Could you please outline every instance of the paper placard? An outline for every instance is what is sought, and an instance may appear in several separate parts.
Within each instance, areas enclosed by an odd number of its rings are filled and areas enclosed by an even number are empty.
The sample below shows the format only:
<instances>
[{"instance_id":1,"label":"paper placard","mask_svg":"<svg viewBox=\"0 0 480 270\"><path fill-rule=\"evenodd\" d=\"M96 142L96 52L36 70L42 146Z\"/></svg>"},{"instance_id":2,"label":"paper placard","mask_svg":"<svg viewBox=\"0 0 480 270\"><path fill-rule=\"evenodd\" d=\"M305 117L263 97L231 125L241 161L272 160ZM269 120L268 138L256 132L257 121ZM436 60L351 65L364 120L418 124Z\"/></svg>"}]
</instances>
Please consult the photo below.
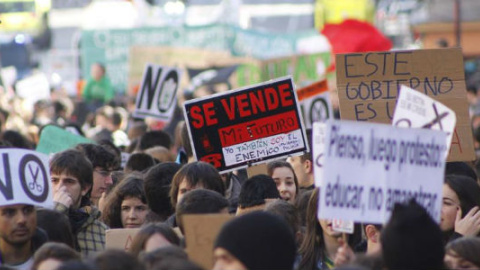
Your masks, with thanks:
<instances>
[{"instance_id":1,"label":"paper placard","mask_svg":"<svg viewBox=\"0 0 480 270\"><path fill-rule=\"evenodd\" d=\"M31 204L37 206L48 208L53 208L53 199L49 169L48 156L34 151L18 149L9 148L5 149L0 149L0 206L4 206L18 204Z\"/></svg>"},{"instance_id":2,"label":"paper placard","mask_svg":"<svg viewBox=\"0 0 480 270\"><path fill-rule=\"evenodd\" d=\"M139 228L135 228L133 229L112 229L106 230L106 239L105 248L108 249L119 249L123 250L127 252L130 250L130 247L134 237L136 234L140 229Z\"/></svg>"},{"instance_id":3,"label":"paper placard","mask_svg":"<svg viewBox=\"0 0 480 270\"><path fill-rule=\"evenodd\" d=\"M475 159L475 155L473 143L473 138L468 110L462 50L457 48L441 49L382 52L359 53L349 54L340 54L336 55L337 81L341 119L386 123L390 123L393 118L395 106L402 85L412 88L440 102L454 111L457 117L457 121L449 153L448 161L471 161Z\"/></svg>"},{"instance_id":4,"label":"paper placard","mask_svg":"<svg viewBox=\"0 0 480 270\"><path fill-rule=\"evenodd\" d=\"M328 85L326 79L297 90L297 94L305 125L307 129L312 127L312 123L317 122L323 122L329 119L333 119L333 111L330 100L330 96L328 90Z\"/></svg>"},{"instance_id":5,"label":"paper placard","mask_svg":"<svg viewBox=\"0 0 480 270\"><path fill-rule=\"evenodd\" d=\"M196 159L210 163L222 173L286 156L301 152L308 151L303 124L297 104L297 100L292 79L290 77L276 80L246 88L215 95L205 98L185 102L184 111L190 138Z\"/></svg>"},{"instance_id":6,"label":"paper placard","mask_svg":"<svg viewBox=\"0 0 480 270\"><path fill-rule=\"evenodd\" d=\"M416 198L417 202L425 207L434 220L440 221L445 162L447 153L446 136L444 132L422 129L409 129L393 127L389 125L346 121L329 121L326 126L325 149L325 156L323 170L324 174L319 203L319 218L349 220L356 222L375 223L386 223L396 202L404 202L411 198Z\"/></svg>"},{"instance_id":7,"label":"paper placard","mask_svg":"<svg viewBox=\"0 0 480 270\"><path fill-rule=\"evenodd\" d=\"M76 146L77 145L83 143L95 143L93 141L81 136L76 135L61 128L53 125L50 125L43 128L40 135L40 139L36 149L36 151L46 154L48 154L60 152Z\"/></svg>"},{"instance_id":8,"label":"paper placard","mask_svg":"<svg viewBox=\"0 0 480 270\"><path fill-rule=\"evenodd\" d=\"M441 103L421 93L403 85L402 84L393 120L391 124L398 127L415 128L423 128L447 132L447 146L449 150L456 123L456 117L455 112Z\"/></svg>"},{"instance_id":9,"label":"paper placard","mask_svg":"<svg viewBox=\"0 0 480 270\"><path fill-rule=\"evenodd\" d=\"M141 87L137 94L135 110L133 114L134 116L139 118L152 117L166 122L170 122L177 102L177 93L180 83L180 77L181 73L179 69L167 67L151 64L147 64L144 71Z\"/></svg>"},{"instance_id":10,"label":"paper placard","mask_svg":"<svg viewBox=\"0 0 480 270\"><path fill-rule=\"evenodd\" d=\"M214 264L213 259L213 249L215 240L223 225L224 224L233 218L233 216L224 214L204 214L200 215L183 215L183 220L185 235L186 247L187 245L186 251L190 259L201 266L204 269L212 269Z\"/></svg>"},{"instance_id":11,"label":"paper placard","mask_svg":"<svg viewBox=\"0 0 480 270\"><path fill-rule=\"evenodd\" d=\"M353 234L354 230L354 222L350 221L341 220L337 219L333 219L332 222L332 230L343 233Z\"/></svg>"}]
</instances>

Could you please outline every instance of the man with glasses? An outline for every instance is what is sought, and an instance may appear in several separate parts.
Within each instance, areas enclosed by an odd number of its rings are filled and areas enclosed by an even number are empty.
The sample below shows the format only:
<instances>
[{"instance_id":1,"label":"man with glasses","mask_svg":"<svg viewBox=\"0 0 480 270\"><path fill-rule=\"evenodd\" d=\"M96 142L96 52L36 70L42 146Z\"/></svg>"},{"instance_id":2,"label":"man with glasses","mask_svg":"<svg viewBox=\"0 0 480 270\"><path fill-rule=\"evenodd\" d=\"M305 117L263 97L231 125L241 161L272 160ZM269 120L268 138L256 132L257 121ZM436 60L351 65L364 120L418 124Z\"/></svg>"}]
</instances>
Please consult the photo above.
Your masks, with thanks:
<instances>
[{"instance_id":1,"label":"man with glasses","mask_svg":"<svg viewBox=\"0 0 480 270\"><path fill-rule=\"evenodd\" d=\"M83 154L79 151L71 149L56 154L50 161L50 171L55 207L56 210L67 215L72 226L73 234L76 240L77 250L86 256L91 253L104 250L105 246L105 230L109 228L103 223L98 220L101 213L96 207L92 206L88 197L89 192L92 188L94 171L92 165Z\"/></svg>"},{"instance_id":2,"label":"man with glasses","mask_svg":"<svg viewBox=\"0 0 480 270\"><path fill-rule=\"evenodd\" d=\"M112 172L119 166L119 162L115 154L111 152L106 148L100 145L92 144L80 144L75 148L84 154L86 158L90 161L93 167L93 185L91 190L90 199L93 205L98 206L98 202L104 192L106 192L113 184L112 176Z\"/></svg>"}]
</instances>

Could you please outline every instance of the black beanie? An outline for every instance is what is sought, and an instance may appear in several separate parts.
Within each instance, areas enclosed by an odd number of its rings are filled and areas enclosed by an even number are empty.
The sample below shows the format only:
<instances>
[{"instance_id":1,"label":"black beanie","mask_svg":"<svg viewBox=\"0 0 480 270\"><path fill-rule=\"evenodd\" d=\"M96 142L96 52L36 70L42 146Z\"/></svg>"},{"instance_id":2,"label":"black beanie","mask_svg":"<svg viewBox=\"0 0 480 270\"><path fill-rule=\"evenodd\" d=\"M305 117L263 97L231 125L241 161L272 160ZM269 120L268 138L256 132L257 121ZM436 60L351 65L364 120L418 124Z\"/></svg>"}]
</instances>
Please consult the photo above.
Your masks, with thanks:
<instances>
[{"instance_id":1,"label":"black beanie","mask_svg":"<svg viewBox=\"0 0 480 270\"><path fill-rule=\"evenodd\" d=\"M382 231L381 240L384 261L387 268L391 270L398 269L443 269L444 248L442 240L442 233L440 227L430 216L424 208L413 200L406 204L395 204L390 221Z\"/></svg>"},{"instance_id":2,"label":"black beanie","mask_svg":"<svg viewBox=\"0 0 480 270\"><path fill-rule=\"evenodd\" d=\"M278 217L266 212L256 211L251 213L240 216L230 221L223 226L215 242L215 248L220 247L228 251L240 261L250 270L254 270L258 269L265 270L271 269L280 270L292 270L294 262L296 249L294 237L291 231L286 223Z\"/></svg>"}]
</instances>

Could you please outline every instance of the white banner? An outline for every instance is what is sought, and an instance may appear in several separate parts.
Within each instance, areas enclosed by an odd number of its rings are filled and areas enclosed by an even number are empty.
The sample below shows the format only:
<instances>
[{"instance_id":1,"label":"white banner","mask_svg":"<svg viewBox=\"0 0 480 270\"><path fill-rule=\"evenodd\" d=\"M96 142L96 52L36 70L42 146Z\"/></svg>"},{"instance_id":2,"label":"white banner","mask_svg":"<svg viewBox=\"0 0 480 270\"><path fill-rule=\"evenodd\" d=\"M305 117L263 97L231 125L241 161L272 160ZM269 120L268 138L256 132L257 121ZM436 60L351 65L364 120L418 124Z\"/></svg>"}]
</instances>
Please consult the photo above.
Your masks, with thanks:
<instances>
[{"instance_id":1,"label":"white banner","mask_svg":"<svg viewBox=\"0 0 480 270\"><path fill-rule=\"evenodd\" d=\"M34 151L18 149L0 149L0 206L4 206L16 204L30 204L42 207L53 208L53 199L49 169L48 156Z\"/></svg>"},{"instance_id":2,"label":"white banner","mask_svg":"<svg viewBox=\"0 0 480 270\"><path fill-rule=\"evenodd\" d=\"M322 187L323 171L324 156L325 146L326 124L322 122L314 122L312 130L312 136L313 142L312 140L313 147L312 145L313 150L312 151L314 167L314 179L316 187Z\"/></svg>"},{"instance_id":3,"label":"white banner","mask_svg":"<svg viewBox=\"0 0 480 270\"><path fill-rule=\"evenodd\" d=\"M330 219L350 220L356 222L383 223L387 221L396 202L403 202L413 198L426 209L435 220L439 223L441 210L443 178L447 153L446 136L444 132L421 129L408 129L392 127L388 125L346 121L329 121L326 127L325 148L323 166L323 176L319 206L319 218Z\"/></svg>"}]
</instances>

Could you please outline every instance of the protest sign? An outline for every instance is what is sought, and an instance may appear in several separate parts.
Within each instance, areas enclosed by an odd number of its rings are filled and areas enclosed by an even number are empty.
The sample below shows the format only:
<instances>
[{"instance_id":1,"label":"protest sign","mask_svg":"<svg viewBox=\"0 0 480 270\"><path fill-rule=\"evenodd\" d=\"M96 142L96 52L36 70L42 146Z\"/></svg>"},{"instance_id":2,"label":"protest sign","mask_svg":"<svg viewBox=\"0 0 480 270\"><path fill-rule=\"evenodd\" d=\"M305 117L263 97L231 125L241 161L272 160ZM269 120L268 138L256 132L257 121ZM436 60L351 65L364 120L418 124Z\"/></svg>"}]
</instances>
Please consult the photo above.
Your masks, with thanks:
<instances>
[{"instance_id":1,"label":"protest sign","mask_svg":"<svg viewBox=\"0 0 480 270\"><path fill-rule=\"evenodd\" d=\"M327 81L323 80L297 90L297 94L306 128L312 128L312 123L315 122L324 121L331 118L333 119L333 112L332 107L330 103L330 97L329 95Z\"/></svg>"},{"instance_id":2,"label":"protest sign","mask_svg":"<svg viewBox=\"0 0 480 270\"><path fill-rule=\"evenodd\" d=\"M53 208L53 198L49 171L48 156L31 150L13 149L0 149L0 206L4 206L18 204L30 204L42 207L49 208Z\"/></svg>"},{"instance_id":3,"label":"protest sign","mask_svg":"<svg viewBox=\"0 0 480 270\"><path fill-rule=\"evenodd\" d=\"M463 56L460 48L443 49L363 53L347 54L339 54L336 59L338 92L341 118L349 120L366 121L385 123L390 123L393 118L395 106L401 85L407 86L425 94L450 108L456 113L457 119L456 127L453 135L448 161L470 161L475 159L472 133L469 119L463 63Z\"/></svg>"},{"instance_id":4,"label":"protest sign","mask_svg":"<svg viewBox=\"0 0 480 270\"><path fill-rule=\"evenodd\" d=\"M50 100L50 84L46 75L42 73L38 73L18 81L15 85L15 90L17 95L25 100L30 107L33 108L34 103L40 100Z\"/></svg>"},{"instance_id":5,"label":"protest sign","mask_svg":"<svg viewBox=\"0 0 480 270\"><path fill-rule=\"evenodd\" d=\"M188 101L184 103L184 111L190 138L196 159L202 161L208 162L215 166L221 173L275 159L308 150L302 121L298 107L292 79L287 77L246 88L215 95L205 98Z\"/></svg>"},{"instance_id":6,"label":"protest sign","mask_svg":"<svg viewBox=\"0 0 480 270\"><path fill-rule=\"evenodd\" d=\"M106 236L105 248L108 249L120 249L125 251L129 251L134 237L136 234L140 229L139 228L135 228L133 229L112 229L106 230Z\"/></svg>"},{"instance_id":7,"label":"protest sign","mask_svg":"<svg viewBox=\"0 0 480 270\"><path fill-rule=\"evenodd\" d=\"M60 152L76 146L77 144L84 143L94 143L94 142L84 137L73 134L59 127L51 125L48 125L42 129L39 142L37 146L36 151L41 153L48 154Z\"/></svg>"},{"instance_id":8,"label":"protest sign","mask_svg":"<svg viewBox=\"0 0 480 270\"><path fill-rule=\"evenodd\" d=\"M177 95L177 91L179 87L180 79L180 71L175 68L164 67L158 65L146 64L141 86L136 99L136 105L134 113L133 112L134 117L143 118L148 116L156 118L166 122L170 121L173 115L174 110L176 106Z\"/></svg>"},{"instance_id":9,"label":"protest sign","mask_svg":"<svg viewBox=\"0 0 480 270\"><path fill-rule=\"evenodd\" d=\"M424 128L443 131L447 133L447 146L449 151L449 149L456 123L456 117L455 112L439 102L421 93L403 85L402 84L392 123L394 126L412 128Z\"/></svg>"},{"instance_id":10,"label":"protest sign","mask_svg":"<svg viewBox=\"0 0 480 270\"><path fill-rule=\"evenodd\" d=\"M404 202L413 198L427 210L434 220L440 221L443 182L446 157L447 153L446 136L445 132L423 129L412 129L398 128L387 125L346 121L328 121L326 128L326 132L323 170L324 174L319 203L319 218L349 220L356 222L383 223L387 221L396 202Z\"/></svg>"},{"instance_id":11,"label":"protest sign","mask_svg":"<svg viewBox=\"0 0 480 270\"><path fill-rule=\"evenodd\" d=\"M350 221L341 220L337 219L333 219L332 222L332 230L338 232L352 234L354 231L354 222Z\"/></svg>"},{"instance_id":12,"label":"protest sign","mask_svg":"<svg viewBox=\"0 0 480 270\"><path fill-rule=\"evenodd\" d=\"M312 137L313 141L312 142L313 146L312 153L314 158L313 162L314 170L314 179L316 187L322 187L323 171L323 165L325 157L324 155L325 147L326 124L322 122L314 122L312 130Z\"/></svg>"},{"instance_id":13,"label":"protest sign","mask_svg":"<svg viewBox=\"0 0 480 270\"><path fill-rule=\"evenodd\" d=\"M228 222L233 216L225 214L203 214L201 215L183 215L183 220L185 235L186 247L187 245L186 251L190 259L201 266L204 269L212 269L214 264L213 259L213 254L214 242L224 223Z\"/></svg>"}]
</instances>

